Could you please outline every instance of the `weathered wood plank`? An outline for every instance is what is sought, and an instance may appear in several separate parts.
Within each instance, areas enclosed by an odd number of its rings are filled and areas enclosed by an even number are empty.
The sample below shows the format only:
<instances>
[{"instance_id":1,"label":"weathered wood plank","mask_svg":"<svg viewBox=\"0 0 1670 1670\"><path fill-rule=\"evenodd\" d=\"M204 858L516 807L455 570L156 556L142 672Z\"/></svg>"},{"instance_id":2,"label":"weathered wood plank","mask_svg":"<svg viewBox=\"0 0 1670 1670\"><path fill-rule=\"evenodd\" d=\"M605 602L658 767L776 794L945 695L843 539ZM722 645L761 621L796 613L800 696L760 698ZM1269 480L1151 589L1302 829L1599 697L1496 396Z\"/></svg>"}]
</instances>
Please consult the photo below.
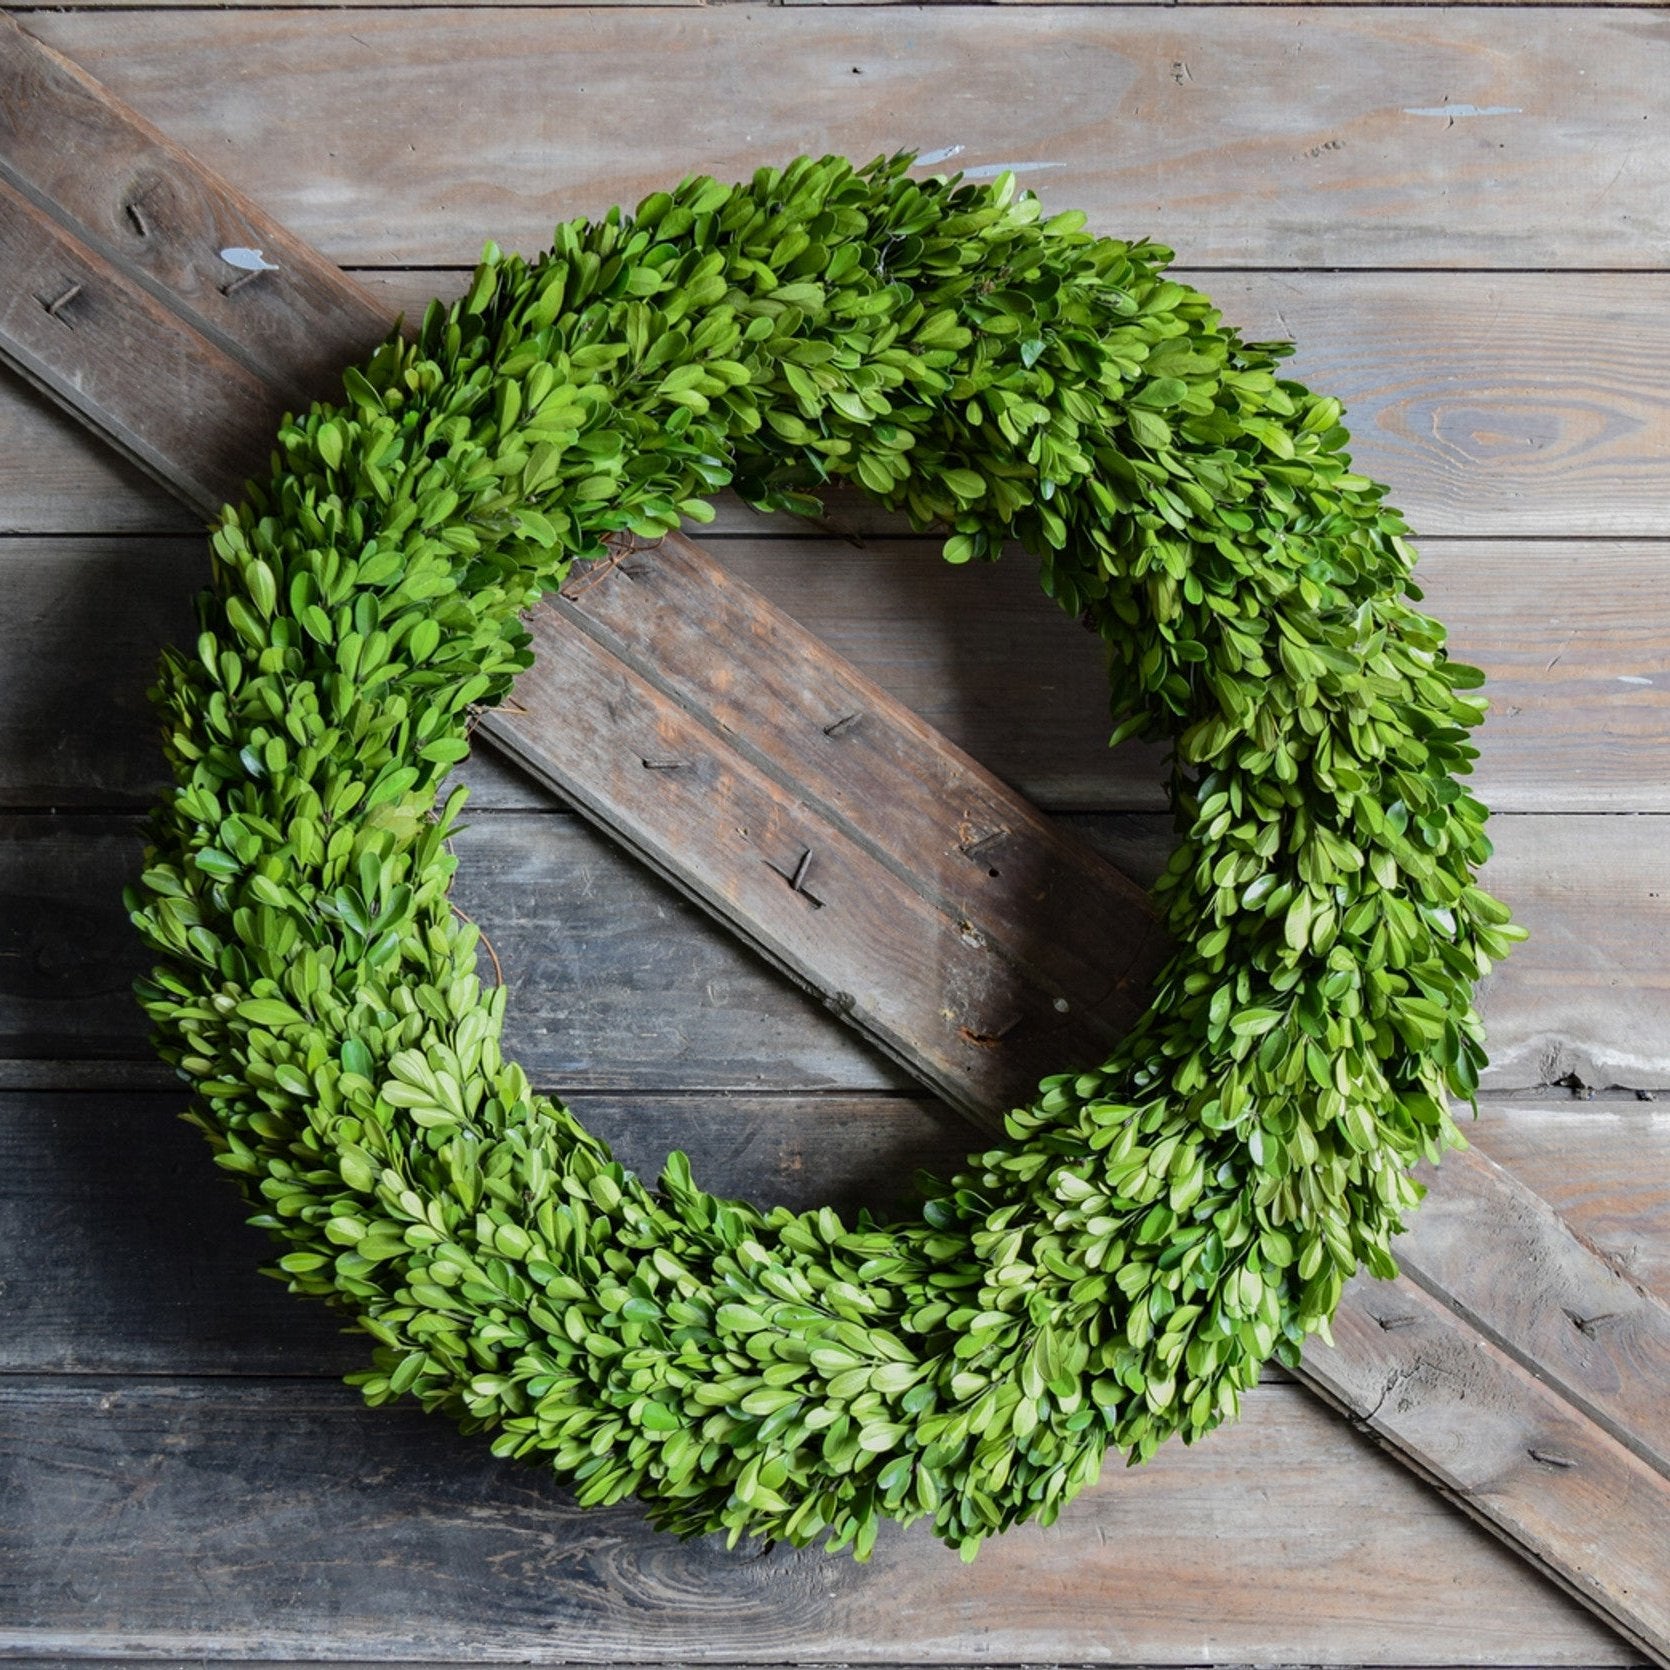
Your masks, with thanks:
<instances>
[{"instance_id":1,"label":"weathered wood plank","mask_svg":"<svg viewBox=\"0 0 1670 1670\"><path fill-rule=\"evenodd\" d=\"M1638 1606L1630 1611L1614 1588L1588 1581L1592 1563L1583 1550L1566 1547L1559 1536L1544 1534L1550 1524L1558 1532L1564 1523L1558 1499L1552 1505L1534 1497L1528 1509L1518 1502L1499 1508L1491 1521L1540 1562L1572 1581L1588 1603L1600 1607L1605 1616L1621 1618L1635 1639L1655 1648L1662 1645L1663 1630L1649 1608ZM879 1005L862 1001L816 966L816 940L802 938L806 949L799 967L846 1009L867 1016L873 1030L908 1057L926 1055L928 1078L954 1095L990 1109L992 1090L977 1070L971 1074L968 1063L936 1058L931 1041L911 1050L912 1035L923 1031L919 1014L891 1029L883 1023ZM623 788L620 750L612 747L586 755L585 749L570 757L583 763L579 779L591 798L581 801L595 811L605 810L612 824L625 826L625 832L638 846L669 853L675 849L665 838L654 834L655 807L671 804L672 796L653 804ZM645 738L627 737L638 760L625 762L629 767L635 764L639 772L659 764L642 751L660 738L672 737L681 756L691 750L692 738L679 729L688 716L673 708L665 696L646 687L633 698L650 726ZM711 904L723 902L726 918L743 921L770 950L781 952L785 944L768 901L751 899L746 878L759 879L747 865L744 885L736 888L734 875L729 893L723 888L700 894ZM748 785L740 810L731 815L769 827L785 810L781 794L766 793L762 798L756 785ZM874 962L877 945L869 943L861 927L848 954L854 970L862 970ZM791 884L794 892L800 893L814 846L808 840L803 857L796 859ZM722 770L727 783L743 784L749 773L727 761ZM618 685L629 674L623 662L612 661L609 682ZM1418 1465L1429 1469L1432 1459L1416 1440L1413 1453ZM954 991L946 1006L955 1020L961 1006L962 994ZM970 1042L981 1036L965 1023L959 1031ZM579 662L576 642L569 643L567 659ZM1596 1439L1589 1446L1597 1455L1604 1454L1605 1445ZM642 780L628 772L626 780L641 790ZM885 913L892 917L901 913L896 899ZM833 844L830 832L821 835L820 848ZM937 955L929 960L935 971L945 958ZM847 910L847 919L860 923L859 912ZM924 937L920 928L907 937L914 942ZM837 976L848 971L844 965L831 971ZM1618 1524L1628 1529L1627 1518L1620 1516ZM590 650L602 651L588 638ZM781 894L770 896L780 904ZM1055 1008L1064 1006L1058 997Z\"/></svg>"},{"instance_id":2,"label":"weathered wood plank","mask_svg":"<svg viewBox=\"0 0 1670 1670\"><path fill-rule=\"evenodd\" d=\"M1489 828L1498 850L1487 869L1489 887L1512 904L1533 937L1483 983L1478 1003L1491 1028L1491 1065L1481 1082L1495 1090L1572 1080L1585 1085L1658 1089L1670 1084L1670 867L1664 824L1653 818L1623 817L1498 819Z\"/></svg>"},{"instance_id":3,"label":"weathered wood plank","mask_svg":"<svg viewBox=\"0 0 1670 1670\"><path fill-rule=\"evenodd\" d=\"M0 1094L0 1372L340 1375L366 1362L371 1343L320 1305L303 1303L257 1271L273 1257L269 1239L243 1223L247 1213L235 1189L210 1166L202 1136L179 1119L182 1092ZM688 1150L705 1187L765 1203L884 1210L902 1203L917 1167L953 1168L975 1140L965 1121L920 1096L717 1097L671 1093L630 1098L582 1096L570 1099L589 1127L614 1144L621 1161L646 1176L656 1175L671 1148Z\"/></svg>"},{"instance_id":4,"label":"weathered wood plank","mask_svg":"<svg viewBox=\"0 0 1670 1670\"><path fill-rule=\"evenodd\" d=\"M1106 681L1100 646L1042 597L1025 554L977 571L948 572L933 543L867 542L862 550L806 541L715 541L714 552L730 573L788 612L995 771L1052 807L1144 809L1165 804L1159 750L1106 750ZM1480 735L1479 793L1501 811L1670 811L1670 781L1662 768L1664 739L1670 732L1670 548L1658 543L1426 541L1417 576L1431 606L1449 626L1454 653L1485 668L1492 710ZM604 582L595 594L599 602L615 588Z\"/></svg>"},{"instance_id":5,"label":"weathered wood plank","mask_svg":"<svg viewBox=\"0 0 1670 1670\"><path fill-rule=\"evenodd\" d=\"M1201 285L1253 339L1292 337L1300 344L1291 372L1345 401L1360 467L1395 486L1395 500L1425 536L1656 537L1670 524L1670 477L1663 468L1670 432L1670 278L1662 274L1180 272L1178 276ZM113 461L36 395L0 382L0 528L16 532L192 531L194 523L172 497ZM459 294L466 274L449 268L415 271L362 271L353 275L388 311L416 317L430 297ZM794 527L787 517L766 522L729 503L712 531L759 534ZM839 506L842 519L865 531L881 525L877 514L855 501Z\"/></svg>"},{"instance_id":6,"label":"weathered wood plank","mask_svg":"<svg viewBox=\"0 0 1670 1670\"><path fill-rule=\"evenodd\" d=\"M0 251L15 274L14 287L0 305L0 357L200 513L211 511L267 460L271 435L283 413L337 386L342 365L361 357L387 332L381 309L344 275L206 171L74 65L0 15Z\"/></svg>"},{"instance_id":7,"label":"weathered wood plank","mask_svg":"<svg viewBox=\"0 0 1670 1670\"><path fill-rule=\"evenodd\" d=\"M98 431L104 440L140 467L206 507L218 481L243 479L267 453L267 436L283 412L269 388L234 357L201 338L149 292L124 281L120 271L5 182L0 180L0 259L8 279L0 305L0 353L11 368ZM256 419L246 424L212 420L237 411ZM153 376L135 376L137 365L153 368Z\"/></svg>"},{"instance_id":8,"label":"weathered wood plank","mask_svg":"<svg viewBox=\"0 0 1670 1670\"><path fill-rule=\"evenodd\" d=\"M1394 500L1424 536L1660 537L1670 518L1670 482L1663 467L1670 445L1670 275L1609 273L1379 272L1224 272L1179 267L1178 277L1201 287L1250 340L1294 340L1299 348L1286 369L1345 402L1357 465L1394 486ZM468 284L466 271L366 272L361 280L390 310L416 317L432 295L454 296ZM876 525L875 514L854 503L841 512L860 527ZM757 533L743 509L715 529Z\"/></svg>"},{"instance_id":9,"label":"weathered wood plank","mask_svg":"<svg viewBox=\"0 0 1670 1670\"><path fill-rule=\"evenodd\" d=\"M968 1570L926 1536L885 1532L869 1567L784 1549L742 1560L711 1538L687 1545L646 1534L637 1508L580 1513L548 1474L491 1460L484 1446L407 1410L364 1411L347 1390L303 1382L126 1382L10 1378L0 1386L0 1653L392 1659L471 1656L585 1662L919 1663L1014 1662L1604 1664L1628 1661L1629 1651L1293 1387L1259 1387L1240 1426L1195 1449L1170 1448L1148 1468L1112 1474L1045 1533L1027 1527L993 1543Z\"/></svg>"},{"instance_id":10,"label":"weathered wood plank","mask_svg":"<svg viewBox=\"0 0 1670 1670\"><path fill-rule=\"evenodd\" d=\"M1162 753L1138 746L1108 751L1105 681L1098 645L1043 596L1024 553L995 566L949 571L929 541L876 540L860 548L803 535L797 539L722 539L706 546L728 574L794 617L856 669L1037 804L1056 809L1155 809L1164 804ZM1670 777L1660 768L1670 721L1670 545L1659 542L1429 542L1418 575L1460 654L1485 666L1493 709L1480 735L1479 792L1498 811L1670 811ZM187 601L207 576L202 539L40 538L0 539L0 567L11 619L23 623L0 662L0 807L145 806L161 788L162 766L144 696L161 644L182 641L192 621ZM542 789L481 759L470 768L483 804L515 808L550 804ZM585 594L597 606L613 594L649 601L654 589L608 579ZM97 683L86 681L86 645L99 645ZM705 601L689 625L705 631ZM655 557L634 559L653 577Z\"/></svg>"},{"instance_id":11,"label":"weathered wood plank","mask_svg":"<svg viewBox=\"0 0 1670 1670\"><path fill-rule=\"evenodd\" d=\"M674 536L654 550L579 576L531 617L536 662L518 686L534 715L593 710L583 728L531 718L518 703L483 715L481 728L722 918L747 921L750 940L953 1103L980 1116L1024 1098L1044 1073L1099 1058L1138 1017L1168 946L1144 891L1039 812L690 543ZM715 668L713 643L736 645L735 661Z\"/></svg>"},{"instance_id":12,"label":"weathered wood plank","mask_svg":"<svg viewBox=\"0 0 1670 1670\"><path fill-rule=\"evenodd\" d=\"M1480 1120L1467 1126L1469 1138L1550 1203L1583 1240L1628 1277L1670 1302L1670 1211L1662 1197L1670 1175L1670 1115L1661 1098L1656 1106L1607 1098L1589 1102L1572 1098L1536 1109L1533 1117L1522 1117L1523 1103L1483 1103ZM1616 1135L1624 1138L1622 1153L1634 1161L1614 1168L1605 1158Z\"/></svg>"},{"instance_id":13,"label":"weathered wood plank","mask_svg":"<svg viewBox=\"0 0 1670 1670\"><path fill-rule=\"evenodd\" d=\"M270 1242L247 1226L236 1190L208 1166L201 1136L179 1120L179 1087L156 1092L3 1092L0 1102L0 1372L339 1375L362 1363L367 1346L320 1306L300 1302L256 1271L270 1256ZM947 1175L974 1140L965 1122L934 1102L908 1094L710 1095L670 1093L569 1098L583 1118L639 1175L655 1176L671 1148L686 1150L704 1187L764 1203L886 1211L902 1202L918 1167ZM1644 1287L1670 1297L1670 1117L1638 1104L1522 1104L1487 1100L1469 1137L1542 1189L1573 1231ZM1398 1246L1399 1258L1421 1262L1452 1207L1441 1189ZM1516 1274L1500 1298L1510 1304L1529 1282ZM1663 1395L1659 1386L1638 1382L1637 1393Z\"/></svg>"},{"instance_id":14,"label":"weathered wood plank","mask_svg":"<svg viewBox=\"0 0 1670 1670\"><path fill-rule=\"evenodd\" d=\"M367 264L468 264L485 238L537 248L558 218L636 199L696 168L735 178L803 151L945 150L966 170L1021 164L1054 207L1082 207L1103 230L1175 241L1188 262L1272 266L1659 267L1670 210L1670 138L1657 118L1667 50L1652 13L1572 6L1519 11L1510 30L1495 8L927 8L897 15L858 8L721 8L658 10L33 13L29 25L339 262ZM623 149L604 114L636 107L653 57L657 116ZM1504 114L1461 118L1440 113L1446 105Z\"/></svg>"},{"instance_id":15,"label":"weathered wood plank","mask_svg":"<svg viewBox=\"0 0 1670 1670\"><path fill-rule=\"evenodd\" d=\"M605 840L571 817L485 817L457 840L464 861L454 896L461 909L483 924L509 983L524 993L506 1037L538 1080L579 1090L651 1086L719 1090L901 1088L905 1079L814 999L788 986L759 959ZM151 1052L129 987L143 964L119 901L121 885L137 868L141 844L133 820L0 818L0 1058L146 1060Z\"/></svg>"},{"instance_id":16,"label":"weathered wood plank","mask_svg":"<svg viewBox=\"0 0 1670 1670\"><path fill-rule=\"evenodd\" d=\"M304 402L338 390L341 368L368 354L388 329L382 306L317 252L187 155L175 141L120 105L84 70L0 13L0 179L188 321L212 344L293 402ZM252 269L227 260L227 252L254 252L266 265ZM271 429L250 413L239 427L252 436ZM74 311L60 316L75 325Z\"/></svg>"},{"instance_id":17,"label":"weathered wood plank","mask_svg":"<svg viewBox=\"0 0 1670 1670\"><path fill-rule=\"evenodd\" d=\"M1485 1154L1472 1149L1446 1158L1440 1177L1428 1169L1429 1209L1416 1214L1413 1232L1400 1244L1399 1262L1408 1277L1507 1356L1661 1474L1670 1479L1670 1309L1597 1253L1542 1199ZM1670 1525L1669 1497L1663 1523Z\"/></svg>"},{"instance_id":18,"label":"weathered wood plank","mask_svg":"<svg viewBox=\"0 0 1670 1670\"><path fill-rule=\"evenodd\" d=\"M457 902L487 929L512 987L507 1040L539 1082L577 1091L684 1088L721 1090L901 1088L905 1080L814 1000L785 986L766 965L603 839L568 816L482 813L461 837ZM1486 985L1481 998L1492 1056L1486 1088L1508 1090L1548 1084L1572 1074L1589 1085L1670 1086L1670 890L1664 886L1663 843L1654 819L1504 816L1490 825L1498 849L1486 878L1533 932ZM137 866L140 842L132 819L0 817L0 1059L44 1063L34 1083L63 1083L44 1064L76 1058L130 1063L144 1085L150 1056L128 986L142 962L119 903L121 881ZM1165 817L1075 817L1071 827L1129 876L1152 879L1172 842Z\"/></svg>"},{"instance_id":19,"label":"weathered wood plank","mask_svg":"<svg viewBox=\"0 0 1670 1670\"><path fill-rule=\"evenodd\" d=\"M1303 1373L1310 1387L1321 1390L1436 1488L1478 1521L1504 1529L1556 1581L1610 1622L1654 1663L1670 1663L1670 1582L1666 1581L1665 1526L1670 1523L1670 1479L1595 1424L1529 1369L1452 1314L1445 1304L1404 1279L1393 1286L1358 1277L1351 1284L1333 1326L1340 1350L1307 1350Z\"/></svg>"},{"instance_id":20,"label":"weathered wood plank","mask_svg":"<svg viewBox=\"0 0 1670 1670\"><path fill-rule=\"evenodd\" d=\"M984 1119L1029 1097L1044 1074L1101 1060L1140 1013L1167 947L1139 890L1079 843L1057 837L1031 857L1035 813L870 688L821 659L806 664L815 677L835 672L844 688L839 713L773 712L774 720L865 718L885 750L914 761L932 785L958 796L950 805L968 833L902 815L868 842L857 835L852 815L836 822L817 798L817 777L775 776L548 605L530 620L538 660L519 680L519 701L483 714L481 725L511 756L557 787L639 858L727 924L739 924L753 946L953 1105ZM1107 899L1082 911L1086 924L1103 930L1052 958L1025 934L1024 905L1039 893L1042 918L1064 917L1075 890ZM947 898L923 872L951 868L959 857L968 879L946 880ZM741 644L770 639L773 624L763 612ZM994 843L1009 875L984 867ZM1104 944L1103 972L1092 975L1096 939ZM549 716L583 714L586 720L553 724Z\"/></svg>"}]
</instances>

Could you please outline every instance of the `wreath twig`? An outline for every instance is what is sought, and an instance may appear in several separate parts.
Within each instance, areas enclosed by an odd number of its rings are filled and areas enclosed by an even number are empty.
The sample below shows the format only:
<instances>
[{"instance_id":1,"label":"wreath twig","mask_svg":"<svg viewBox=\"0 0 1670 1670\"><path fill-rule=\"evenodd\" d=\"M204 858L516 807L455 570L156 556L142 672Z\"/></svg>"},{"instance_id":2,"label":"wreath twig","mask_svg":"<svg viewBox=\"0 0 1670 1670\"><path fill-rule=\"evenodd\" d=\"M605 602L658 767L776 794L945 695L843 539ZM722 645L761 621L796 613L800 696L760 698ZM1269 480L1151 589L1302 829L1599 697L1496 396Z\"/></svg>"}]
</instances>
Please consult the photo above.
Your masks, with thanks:
<instances>
[{"instance_id":1,"label":"wreath twig","mask_svg":"<svg viewBox=\"0 0 1670 1670\"><path fill-rule=\"evenodd\" d=\"M912 180L899 156L865 166L803 159L736 188L697 178L595 222L571 221L533 264L489 246L466 297L346 374L344 400L283 424L272 474L218 520L197 645L166 657L156 693L177 785L152 818L149 860L130 909L159 963L140 995L222 1166L244 1181L291 1287L344 1305L376 1342L373 1366L353 1378L372 1404L407 1394L572 1479L587 1504L643 1495L661 1525L870 1550L880 1519L925 1517L963 1553L1019 1519L1052 1519L1114 1449L1134 1461L1229 1418L1268 1357L1292 1362L1357 1267L1392 1274L1389 1241L1420 1192L1407 1166L1458 1141L1446 1097L1473 1093L1483 1055L1471 984L1521 934L1475 882L1486 811L1464 788L1480 675L1447 659L1440 626L1414 609L1406 523L1348 463L1339 404L1278 375L1283 346L1244 343L1201 293L1163 276L1169 250L1091 236L1004 181ZM1179 844L1157 891L1178 948L1139 1027L1095 1070L1048 1079L995 1143L900 1224L758 1208L703 1193L678 1153L652 1189L499 1053L506 990L481 990L475 929L448 908L461 789L433 816L437 785L464 754L471 705L501 700L529 657L520 615L616 537L655 540L731 481L757 506L811 513L834 478L947 533L948 560L992 559L1014 537L1038 558L1046 591L1107 641L1116 739L1141 732L1171 739Z\"/></svg>"}]
</instances>

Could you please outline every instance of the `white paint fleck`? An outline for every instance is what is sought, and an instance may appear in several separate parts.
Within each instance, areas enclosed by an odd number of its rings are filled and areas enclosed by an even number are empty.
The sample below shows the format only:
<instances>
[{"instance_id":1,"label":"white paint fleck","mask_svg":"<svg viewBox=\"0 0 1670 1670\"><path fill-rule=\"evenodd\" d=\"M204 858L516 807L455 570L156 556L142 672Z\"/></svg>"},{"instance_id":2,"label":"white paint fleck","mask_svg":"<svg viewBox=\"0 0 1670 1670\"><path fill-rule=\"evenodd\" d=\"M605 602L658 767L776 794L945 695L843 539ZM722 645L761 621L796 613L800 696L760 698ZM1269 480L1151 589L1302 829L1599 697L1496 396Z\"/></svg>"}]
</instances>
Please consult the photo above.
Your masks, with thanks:
<instances>
[{"instance_id":1,"label":"white paint fleck","mask_svg":"<svg viewBox=\"0 0 1670 1670\"><path fill-rule=\"evenodd\" d=\"M232 246L219 250L219 257L231 266L247 271L256 272L279 270L277 264L267 262L262 251L241 246Z\"/></svg>"},{"instance_id":2,"label":"white paint fleck","mask_svg":"<svg viewBox=\"0 0 1670 1670\"><path fill-rule=\"evenodd\" d=\"M1619 675L1617 681L1632 685L1647 686L1652 685L1653 681L1650 677L1634 675Z\"/></svg>"},{"instance_id":3,"label":"white paint fleck","mask_svg":"<svg viewBox=\"0 0 1670 1670\"><path fill-rule=\"evenodd\" d=\"M952 160L963 152L965 148L961 143L918 153L915 159L915 166L929 166Z\"/></svg>"},{"instance_id":4,"label":"white paint fleck","mask_svg":"<svg viewBox=\"0 0 1670 1670\"><path fill-rule=\"evenodd\" d=\"M1403 113L1416 116L1449 118L1502 116L1523 113L1521 107L1492 106L1484 107L1468 104L1445 104L1433 107L1405 107Z\"/></svg>"},{"instance_id":5,"label":"white paint fleck","mask_svg":"<svg viewBox=\"0 0 1670 1670\"><path fill-rule=\"evenodd\" d=\"M1020 174L1058 168L1066 165L1060 162L1040 161L977 165L963 171L967 179L981 179L994 178L1005 173Z\"/></svg>"}]
</instances>

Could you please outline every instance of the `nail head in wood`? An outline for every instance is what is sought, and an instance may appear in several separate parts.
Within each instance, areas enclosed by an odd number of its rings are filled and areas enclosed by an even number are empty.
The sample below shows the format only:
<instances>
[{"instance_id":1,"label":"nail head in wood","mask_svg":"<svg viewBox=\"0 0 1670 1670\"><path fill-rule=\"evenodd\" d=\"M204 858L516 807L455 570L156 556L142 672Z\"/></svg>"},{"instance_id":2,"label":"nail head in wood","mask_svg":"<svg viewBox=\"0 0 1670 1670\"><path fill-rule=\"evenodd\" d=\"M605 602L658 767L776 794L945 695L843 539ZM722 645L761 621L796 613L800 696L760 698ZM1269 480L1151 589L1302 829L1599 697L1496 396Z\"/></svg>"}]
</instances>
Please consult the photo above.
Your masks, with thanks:
<instances>
[{"instance_id":1,"label":"nail head in wood","mask_svg":"<svg viewBox=\"0 0 1670 1670\"><path fill-rule=\"evenodd\" d=\"M768 867L785 880L791 891L803 899L814 909L822 909L825 902L805 888L805 881L813 856L814 849L809 846L803 850L792 871L782 868L767 860Z\"/></svg>"},{"instance_id":2,"label":"nail head in wood","mask_svg":"<svg viewBox=\"0 0 1670 1670\"><path fill-rule=\"evenodd\" d=\"M42 305L49 316L60 319L68 326L72 322L63 318L63 311L80 296L84 286L79 282L73 282L54 299L48 301L43 298Z\"/></svg>"},{"instance_id":3,"label":"nail head in wood","mask_svg":"<svg viewBox=\"0 0 1670 1670\"><path fill-rule=\"evenodd\" d=\"M1618 1320L1618 1312L1607 1312L1585 1317L1568 1310L1566 1314L1574 1327L1586 1336L1592 1338L1601 1330Z\"/></svg>"}]
</instances>

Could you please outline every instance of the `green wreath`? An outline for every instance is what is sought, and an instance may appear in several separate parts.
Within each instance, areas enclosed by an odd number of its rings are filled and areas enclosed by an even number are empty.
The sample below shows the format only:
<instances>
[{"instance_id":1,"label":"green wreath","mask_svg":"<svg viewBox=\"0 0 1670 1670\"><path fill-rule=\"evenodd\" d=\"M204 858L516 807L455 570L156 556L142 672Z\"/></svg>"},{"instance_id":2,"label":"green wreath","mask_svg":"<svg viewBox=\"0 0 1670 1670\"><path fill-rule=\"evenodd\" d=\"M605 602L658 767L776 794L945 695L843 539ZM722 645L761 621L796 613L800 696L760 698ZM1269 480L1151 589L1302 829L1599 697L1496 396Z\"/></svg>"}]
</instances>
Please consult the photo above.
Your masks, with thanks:
<instances>
[{"instance_id":1,"label":"green wreath","mask_svg":"<svg viewBox=\"0 0 1670 1670\"><path fill-rule=\"evenodd\" d=\"M1481 675L1446 658L1441 626L1414 610L1406 524L1346 459L1340 405L1276 374L1285 345L1245 344L1201 294L1161 275L1169 250L1093 237L1003 182L909 179L904 155L868 164L802 159L735 188L701 177L595 222L571 221L533 265L489 247L466 298L345 375L345 402L284 423L270 479L219 520L196 650L166 656L157 693L177 784L152 818L147 866L129 908L160 964L140 989L163 1055L195 1090L193 1118L285 1248L277 1274L348 1309L377 1343L372 1368L351 1378L373 1405L406 1394L569 1478L587 1505L642 1495L661 1526L871 1549L880 1520L925 1517L968 1557L989 1532L1058 1513L1116 1449L1133 1462L1216 1427L1272 1354L1291 1364L1358 1266L1392 1275L1388 1242L1421 1192L1406 1168L1458 1141L1446 1097L1473 1093L1483 1056L1471 984L1521 933L1474 881L1486 810L1462 789ZM1169 737L1180 843L1157 890L1177 945L1144 1020L1101 1067L1055 1078L907 1222L761 1209L704 1194L677 1153L651 1188L499 1052L506 991L481 989L474 930L448 908L459 789L435 812L436 787L464 755L471 708L500 699L530 655L518 615L613 536L660 536L729 483L757 506L809 511L834 478L944 530L949 561L993 558L1016 537L1040 560L1045 590L1107 641L1116 737Z\"/></svg>"}]
</instances>

